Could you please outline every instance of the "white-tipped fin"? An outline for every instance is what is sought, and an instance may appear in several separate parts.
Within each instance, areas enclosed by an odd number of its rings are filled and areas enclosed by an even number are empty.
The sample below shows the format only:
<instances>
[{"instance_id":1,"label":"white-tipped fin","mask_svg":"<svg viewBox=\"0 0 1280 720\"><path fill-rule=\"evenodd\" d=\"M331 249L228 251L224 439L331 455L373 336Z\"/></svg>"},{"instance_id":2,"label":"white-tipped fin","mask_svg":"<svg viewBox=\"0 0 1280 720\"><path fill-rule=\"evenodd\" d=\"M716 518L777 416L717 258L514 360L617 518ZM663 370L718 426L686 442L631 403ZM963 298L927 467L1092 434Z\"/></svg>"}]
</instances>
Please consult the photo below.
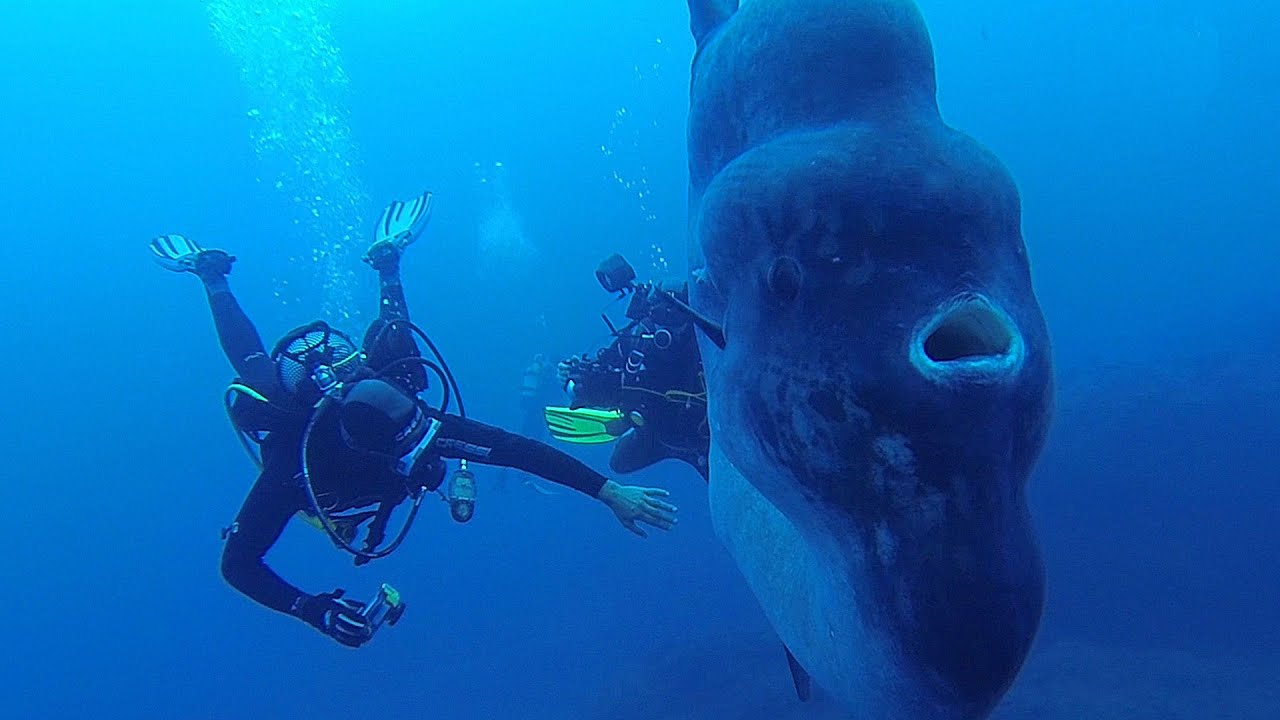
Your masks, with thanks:
<instances>
[{"instance_id":1,"label":"white-tipped fin","mask_svg":"<svg viewBox=\"0 0 1280 720\"><path fill-rule=\"evenodd\" d=\"M406 202L394 201L385 208L375 230L374 244L385 242L390 242L402 249L417 240L430 218L432 193L428 191Z\"/></svg>"},{"instance_id":2,"label":"white-tipped fin","mask_svg":"<svg viewBox=\"0 0 1280 720\"><path fill-rule=\"evenodd\" d=\"M162 267L173 272L193 272L196 258L203 249L196 243L179 234L168 234L154 238L149 245L155 261Z\"/></svg>"}]
</instances>

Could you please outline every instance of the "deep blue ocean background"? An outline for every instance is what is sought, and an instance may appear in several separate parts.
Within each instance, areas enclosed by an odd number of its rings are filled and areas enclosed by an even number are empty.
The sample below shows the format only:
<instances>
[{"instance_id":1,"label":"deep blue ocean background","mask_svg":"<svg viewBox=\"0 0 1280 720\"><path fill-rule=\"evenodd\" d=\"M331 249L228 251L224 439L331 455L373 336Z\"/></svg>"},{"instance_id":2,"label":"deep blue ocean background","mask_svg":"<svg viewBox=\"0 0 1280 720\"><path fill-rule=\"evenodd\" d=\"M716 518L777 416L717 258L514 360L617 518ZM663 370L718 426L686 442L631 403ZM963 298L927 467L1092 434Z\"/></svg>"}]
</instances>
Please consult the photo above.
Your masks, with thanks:
<instances>
[{"instance_id":1,"label":"deep blue ocean background","mask_svg":"<svg viewBox=\"0 0 1280 720\"><path fill-rule=\"evenodd\" d=\"M670 488L682 510L678 529L640 542L598 505L567 494L549 497L484 469L477 518L461 527L433 504L398 555L357 570L312 529L292 526L270 557L275 568L314 593L340 585L363 597L385 579L400 587L410 605L404 621L356 653L242 598L219 578L220 528L231 520L254 477L219 402L231 372L219 350L198 282L156 269L145 249L153 235L178 231L239 256L232 283L268 340L320 314L358 334L375 311L372 276L357 259L383 203L434 189L435 219L404 265L412 312L450 358L474 416L518 428L520 373L535 353L563 356L604 342L594 264L614 250L628 255L644 278L684 273L685 175L684 125L691 43L681 0L407 2L387 0L9 2L0 5L0 298L7 383L0 403L9 545L0 573L8 607L0 663L0 716L15 718L833 718L829 704L798 705L776 639L710 526L702 481L687 467L668 461L630 480ZM943 116L999 153L1020 185L1036 287L1055 341L1059 412L1030 493L1047 564L1049 597L1038 645L998 718L1280 718L1280 471L1280 321L1280 147L1275 136L1280 107L1279 11L1273 3L1130 0L1039 3L922 1L936 47ZM605 451L581 455L603 469Z\"/></svg>"}]
</instances>

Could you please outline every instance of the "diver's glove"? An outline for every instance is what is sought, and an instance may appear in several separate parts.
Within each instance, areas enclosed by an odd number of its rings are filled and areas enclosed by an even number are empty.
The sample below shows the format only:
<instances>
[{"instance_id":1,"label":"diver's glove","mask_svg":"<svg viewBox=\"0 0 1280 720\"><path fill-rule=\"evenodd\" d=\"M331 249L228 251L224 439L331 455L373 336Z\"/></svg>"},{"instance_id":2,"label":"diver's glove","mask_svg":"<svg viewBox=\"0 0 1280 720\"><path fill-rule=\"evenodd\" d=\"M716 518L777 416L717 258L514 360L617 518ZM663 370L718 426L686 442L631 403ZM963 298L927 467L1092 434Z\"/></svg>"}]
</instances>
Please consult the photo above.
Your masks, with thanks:
<instances>
[{"instance_id":1,"label":"diver's glove","mask_svg":"<svg viewBox=\"0 0 1280 720\"><path fill-rule=\"evenodd\" d=\"M386 268L394 268L403 250L417 240L430 218L432 193L428 191L406 202L394 201L385 208L374 230L374 241L363 258L364 262L379 270Z\"/></svg>"},{"instance_id":2,"label":"diver's glove","mask_svg":"<svg viewBox=\"0 0 1280 720\"><path fill-rule=\"evenodd\" d=\"M303 596L296 605L293 614L308 624L342 644L354 648L360 647L372 637L372 630L362 614L365 608L363 603L344 598L345 590L337 588L334 592L311 596Z\"/></svg>"},{"instance_id":3,"label":"diver's glove","mask_svg":"<svg viewBox=\"0 0 1280 720\"><path fill-rule=\"evenodd\" d=\"M203 278L210 277L219 277L228 275L236 258L219 249L204 249L197 243L179 234L168 234L152 239L150 246L154 260L162 267L173 272L190 272Z\"/></svg>"}]
</instances>

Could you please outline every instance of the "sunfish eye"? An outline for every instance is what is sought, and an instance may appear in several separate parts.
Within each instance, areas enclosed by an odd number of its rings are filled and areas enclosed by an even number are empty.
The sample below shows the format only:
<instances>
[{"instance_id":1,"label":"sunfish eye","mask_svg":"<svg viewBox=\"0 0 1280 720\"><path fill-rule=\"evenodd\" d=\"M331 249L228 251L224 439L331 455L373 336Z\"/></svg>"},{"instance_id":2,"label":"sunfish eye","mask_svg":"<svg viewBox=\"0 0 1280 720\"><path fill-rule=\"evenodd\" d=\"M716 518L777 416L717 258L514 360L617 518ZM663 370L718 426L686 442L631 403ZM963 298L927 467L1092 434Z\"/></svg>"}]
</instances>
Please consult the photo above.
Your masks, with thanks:
<instances>
[{"instance_id":1,"label":"sunfish eye","mask_svg":"<svg viewBox=\"0 0 1280 720\"><path fill-rule=\"evenodd\" d=\"M767 277L767 284L771 292L782 302L792 302L798 297L803 281L803 272L798 262L793 257L783 256L774 260L770 267Z\"/></svg>"}]
</instances>

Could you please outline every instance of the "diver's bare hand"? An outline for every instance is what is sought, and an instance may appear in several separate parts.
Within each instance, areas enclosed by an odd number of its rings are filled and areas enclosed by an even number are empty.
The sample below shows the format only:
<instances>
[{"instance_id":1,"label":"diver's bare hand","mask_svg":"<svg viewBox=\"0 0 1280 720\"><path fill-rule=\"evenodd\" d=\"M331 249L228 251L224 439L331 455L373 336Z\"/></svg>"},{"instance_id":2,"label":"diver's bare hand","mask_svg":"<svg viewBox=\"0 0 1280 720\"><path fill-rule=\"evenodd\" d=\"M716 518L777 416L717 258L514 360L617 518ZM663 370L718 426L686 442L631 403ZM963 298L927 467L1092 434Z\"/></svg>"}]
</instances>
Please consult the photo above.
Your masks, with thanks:
<instances>
[{"instance_id":1,"label":"diver's bare hand","mask_svg":"<svg viewBox=\"0 0 1280 720\"><path fill-rule=\"evenodd\" d=\"M647 533L637 523L643 523L662 530L669 530L677 521L675 514L678 508L663 499L669 496L669 492L660 488L651 488L636 486L623 486L611 480L606 482L597 497L612 510L624 527L641 537L647 537Z\"/></svg>"}]
</instances>

